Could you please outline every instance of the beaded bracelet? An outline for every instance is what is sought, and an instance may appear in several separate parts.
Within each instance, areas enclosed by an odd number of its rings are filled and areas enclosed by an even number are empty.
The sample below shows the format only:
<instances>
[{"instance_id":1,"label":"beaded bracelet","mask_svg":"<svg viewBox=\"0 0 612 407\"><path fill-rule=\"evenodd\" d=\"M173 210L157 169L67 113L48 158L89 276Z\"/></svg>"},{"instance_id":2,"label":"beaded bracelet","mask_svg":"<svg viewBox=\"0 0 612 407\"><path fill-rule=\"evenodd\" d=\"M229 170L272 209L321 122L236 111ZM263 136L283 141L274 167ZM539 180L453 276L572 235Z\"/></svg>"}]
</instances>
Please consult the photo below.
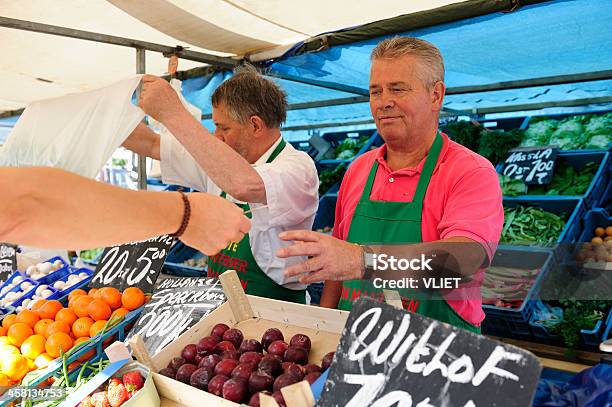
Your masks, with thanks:
<instances>
[{"instance_id":1,"label":"beaded bracelet","mask_svg":"<svg viewBox=\"0 0 612 407\"><path fill-rule=\"evenodd\" d=\"M170 236L178 238L183 235L189 223L190 218L191 214L191 208L190 203L186 194L182 191L178 191L181 195L184 205L184 210L182 222L178 230Z\"/></svg>"}]
</instances>

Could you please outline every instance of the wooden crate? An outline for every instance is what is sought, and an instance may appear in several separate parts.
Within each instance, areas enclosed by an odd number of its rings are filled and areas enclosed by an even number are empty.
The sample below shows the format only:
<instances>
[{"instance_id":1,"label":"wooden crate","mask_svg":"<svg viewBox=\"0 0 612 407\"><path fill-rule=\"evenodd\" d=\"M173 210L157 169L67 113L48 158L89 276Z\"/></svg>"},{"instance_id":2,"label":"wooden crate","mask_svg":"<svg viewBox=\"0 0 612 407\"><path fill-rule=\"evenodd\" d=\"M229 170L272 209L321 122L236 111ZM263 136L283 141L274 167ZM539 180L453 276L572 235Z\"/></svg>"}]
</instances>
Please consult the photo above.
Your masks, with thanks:
<instances>
[{"instance_id":1,"label":"wooden crate","mask_svg":"<svg viewBox=\"0 0 612 407\"><path fill-rule=\"evenodd\" d=\"M245 339L255 339L260 340L265 330L271 328L279 328L287 340L299 332L308 335L313 343L309 357L309 363L320 364L324 355L336 349L349 312L298 304L242 294L242 298L235 298L241 294L230 293L224 280L224 289L228 297L227 301L179 337L151 359L154 381L160 396L166 403L173 402L188 406L200 405L213 406L239 406L239 405L165 376L155 373L165 366L175 357L179 356L185 345L198 342L201 338L209 335L212 327L218 323L224 323L231 327L241 329Z\"/></svg>"}]
</instances>

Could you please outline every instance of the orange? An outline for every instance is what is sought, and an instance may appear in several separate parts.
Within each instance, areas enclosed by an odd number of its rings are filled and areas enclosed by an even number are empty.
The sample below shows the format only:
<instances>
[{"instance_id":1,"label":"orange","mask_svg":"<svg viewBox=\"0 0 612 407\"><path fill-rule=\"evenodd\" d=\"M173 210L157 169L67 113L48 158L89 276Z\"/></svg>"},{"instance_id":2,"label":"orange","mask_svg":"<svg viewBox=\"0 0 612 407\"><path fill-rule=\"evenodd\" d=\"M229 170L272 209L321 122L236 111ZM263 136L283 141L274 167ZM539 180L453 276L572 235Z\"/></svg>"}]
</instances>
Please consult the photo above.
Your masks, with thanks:
<instances>
[{"instance_id":1,"label":"orange","mask_svg":"<svg viewBox=\"0 0 612 407\"><path fill-rule=\"evenodd\" d=\"M35 324L40 320L40 317L34 312L30 310L23 310L18 313L16 318L15 321L17 322L21 322L25 323L31 327L34 328Z\"/></svg>"},{"instance_id":2,"label":"orange","mask_svg":"<svg viewBox=\"0 0 612 407\"><path fill-rule=\"evenodd\" d=\"M34 334L32 328L28 325L24 323L20 322L16 322L9 328L8 332L8 336L10 341L12 345L19 346L30 336Z\"/></svg>"},{"instance_id":3,"label":"orange","mask_svg":"<svg viewBox=\"0 0 612 407\"><path fill-rule=\"evenodd\" d=\"M90 329L94 322L91 318L87 317L81 317L74 322L72 326L72 331L73 335L77 338L88 337Z\"/></svg>"},{"instance_id":4,"label":"orange","mask_svg":"<svg viewBox=\"0 0 612 407\"><path fill-rule=\"evenodd\" d=\"M43 299L37 299L32 302L30 307L28 308L32 311L38 313L38 310L45 304L47 300Z\"/></svg>"},{"instance_id":5,"label":"orange","mask_svg":"<svg viewBox=\"0 0 612 407\"><path fill-rule=\"evenodd\" d=\"M29 359L33 360L37 358L41 354L45 352L45 346L46 338L42 335L35 334L31 336L24 341L20 348L21 354Z\"/></svg>"},{"instance_id":6,"label":"orange","mask_svg":"<svg viewBox=\"0 0 612 407\"><path fill-rule=\"evenodd\" d=\"M0 336L6 336L7 330L8 329L0 326Z\"/></svg>"},{"instance_id":7,"label":"orange","mask_svg":"<svg viewBox=\"0 0 612 407\"><path fill-rule=\"evenodd\" d=\"M122 298L122 303L123 307L131 311L136 309L144 305L145 301L145 297L143 292L140 288L136 287L130 287L123 291Z\"/></svg>"},{"instance_id":8,"label":"orange","mask_svg":"<svg viewBox=\"0 0 612 407\"><path fill-rule=\"evenodd\" d=\"M87 295L87 293L85 290L81 289L76 289L72 291L71 291L68 296L69 301L74 298L81 295Z\"/></svg>"},{"instance_id":9,"label":"orange","mask_svg":"<svg viewBox=\"0 0 612 407\"><path fill-rule=\"evenodd\" d=\"M73 344L73 341L69 335L63 332L57 332L48 337L45 346L46 351L50 356L55 358L59 357L61 352L65 353L70 350Z\"/></svg>"},{"instance_id":10,"label":"orange","mask_svg":"<svg viewBox=\"0 0 612 407\"><path fill-rule=\"evenodd\" d=\"M88 296L92 297L93 298L94 298L96 294L99 289L95 288L91 288L88 293Z\"/></svg>"},{"instance_id":11,"label":"orange","mask_svg":"<svg viewBox=\"0 0 612 407\"><path fill-rule=\"evenodd\" d=\"M101 321L97 321L90 327L89 336L92 338L98 334L104 327L105 326L107 321L105 320L99 320Z\"/></svg>"},{"instance_id":12,"label":"orange","mask_svg":"<svg viewBox=\"0 0 612 407\"><path fill-rule=\"evenodd\" d=\"M106 287L99 290L100 295L100 299L104 301L114 310L120 308L122 305L122 295L120 291L115 288L111 287Z\"/></svg>"},{"instance_id":13,"label":"orange","mask_svg":"<svg viewBox=\"0 0 612 407\"><path fill-rule=\"evenodd\" d=\"M92 358L95 354L95 349L93 349L84 353L84 355L78 358L79 363L80 362L84 362ZM75 347L79 344L86 341L90 340L90 338L86 336L85 337L81 337L77 338L74 342ZM85 346L87 345L82 345Z\"/></svg>"},{"instance_id":14,"label":"orange","mask_svg":"<svg viewBox=\"0 0 612 407\"><path fill-rule=\"evenodd\" d=\"M71 328L66 322L62 321L55 321L49 325L46 331L46 337L48 338L52 335L59 332L70 334L71 330Z\"/></svg>"},{"instance_id":15,"label":"orange","mask_svg":"<svg viewBox=\"0 0 612 407\"><path fill-rule=\"evenodd\" d=\"M88 311L88 306L93 300L93 298L89 296L78 296L73 298L72 302L70 306L75 313L79 317L85 317L89 316Z\"/></svg>"},{"instance_id":16,"label":"orange","mask_svg":"<svg viewBox=\"0 0 612 407\"><path fill-rule=\"evenodd\" d=\"M0 373L0 387L12 387L10 379L4 374L2 373Z\"/></svg>"},{"instance_id":17,"label":"orange","mask_svg":"<svg viewBox=\"0 0 612 407\"><path fill-rule=\"evenodd\" d=\"M124 318L129 312L127 309L123 308L118 308L111 314L110 321L111 321L111 325L115 325L123 320Z\"/></svg>"},{"instance_id":18,"label":"orange","mask_svg":"<svg viewBox=\"0 0 612 407\"><path fill-rule=\"evenodd\" d=\"M35 366L40 369L49 366L47 365L55 359L45 352L45 353L40 354L34 361Z\"/></svg>"},{"instance_id":19,"label":"orange","mask_svg":"<svg viewBox=\"0 0 612 407\"><path fill-rule=\"evenodd\" d=\"M62 304L56 300L49 300L38 309L38 313L41 319L55 319L56 314L63 308Z\"/></svg>"},{"instance_id":20,"label":"orange","mask_svg":"<svg viewBox=\"0 0 612 407\"><path fill-rule=\"evenodd\" d=\"M107 303L100 299L95 299L89 303L87 310L90 317L95 321L106 320L110 317L112 312L111 309Z\"/></svg>"},{"instance_id":21,"label":"orange","mask_svg":"<svg viewBox=\"0 0 612 407\"><path fill-rule=\"evenodd\" d=\"M0 361L0 370L10 379L16 381L20 381L28 373L29 369L27 358L20 355L11 354L3 357Z\"/></svg>"},{"instance_id":22,"label":"orange","mask_svg":"<svg viewBox=\"0 0 612 407\"><path fill-rule=\"evenodd\" d=\"M45 336L48 326L54 322L52 319L41 319L35 324L34 328L34 332L37 334Z\"/></svg>"},{"instance_id":23,"label":"orange","mask_svg":"<svg viewBox=\"0 0 612 407\"><path fill-rule=\"evenodd\" d=\"M58 321L63 321L67 323L68 325L72 326L72 325L78 318L74 312L74 311L68 308L62 308L56 315L55 320Z\"/></svg>"},{"instance_id":24,"label":"orange","mask_svg":"<svg viewBox=\"0 0 612 407\"><path fill-rule=\"evenodd\" d=\"M17 316L14 314L9 314L11 315L7 315L2 321L2 326L7 329L9 329L12 324L14 324Z\"/></svg>"}]
</instances>

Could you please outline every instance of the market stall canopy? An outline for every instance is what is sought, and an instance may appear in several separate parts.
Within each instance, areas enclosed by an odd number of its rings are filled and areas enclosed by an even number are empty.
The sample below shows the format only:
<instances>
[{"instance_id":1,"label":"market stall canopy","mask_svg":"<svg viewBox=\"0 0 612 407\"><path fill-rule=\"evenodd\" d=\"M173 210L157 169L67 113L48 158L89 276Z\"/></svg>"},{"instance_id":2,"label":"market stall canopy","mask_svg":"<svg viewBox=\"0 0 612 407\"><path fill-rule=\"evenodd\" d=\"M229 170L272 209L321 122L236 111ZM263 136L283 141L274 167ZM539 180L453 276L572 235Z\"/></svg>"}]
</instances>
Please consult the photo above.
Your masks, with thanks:
<instances>
[{"instance_id":1,"label":"market stall canopy","mask_svg":"<svg viewBox=\"0 0 612 407\"><path fill-rule=\"evenodd\" d=\"M581 110L610 108L612 100L612 48L608 45L612 34L612 9L609 2L594 0L572 0L568 1L550 1L523 7L510 13L499 12L408 31L399 31L390 23L388 28L395 28L391 35L402 34L420 37L438 45L445 59L447 92L445 107L449 109L481 114L505 111L526 111L536 103L549 108L579 105ZM311 48L321 45L322 38L311 39L308 43L299 44L284 56L275 60L269 67L270 74L280 76L279 82L287 91L292 109L289 113L286 125L287 130L296 131L350 124L358 126L372 122L367 100L370 54L373 48L384 37L366 38L376 28L371 26L369 30L359 28L325 36L328 46L318 52L309 52ZM188 100L202 108L204 113L204 124L212 128L212 124L208 119L210 94L227 73L219 73L206 77L188 79L184 85ZM516 86L501 90L488 90L486 86L479 91L475 86L513 82L519 81ZM545 86L535 86L528 81L534 78L550 78ZM361 37L362 41L350 42Z\"/></svg>"},{"instance_id":2,"label":"market stall canopy","mask_svg":"<svg viewBox=\"0 0 612 407\"><path fill-rule=\"evenodd\" d=\"M390 0L382 8L378 3L366 0L314 0L306 3L293 1L195 0L3 0L0 4L0 16L150 42L174 47L179 45L194 51L240 59L248 55L255 59L278 57L294 44L319 34L401 15L462 2L455 0L420 0L416 1ZM135 52L131 48L0 27L0 49L3 59L0 69L0 112L20 109L30 102L103 86L135 73ZM146 52L146 72L160 75L167 71L167 60L160 53ZM197 62L181 61L179 69L183 70L203 65Z\"/></svg>"}]
</instances>

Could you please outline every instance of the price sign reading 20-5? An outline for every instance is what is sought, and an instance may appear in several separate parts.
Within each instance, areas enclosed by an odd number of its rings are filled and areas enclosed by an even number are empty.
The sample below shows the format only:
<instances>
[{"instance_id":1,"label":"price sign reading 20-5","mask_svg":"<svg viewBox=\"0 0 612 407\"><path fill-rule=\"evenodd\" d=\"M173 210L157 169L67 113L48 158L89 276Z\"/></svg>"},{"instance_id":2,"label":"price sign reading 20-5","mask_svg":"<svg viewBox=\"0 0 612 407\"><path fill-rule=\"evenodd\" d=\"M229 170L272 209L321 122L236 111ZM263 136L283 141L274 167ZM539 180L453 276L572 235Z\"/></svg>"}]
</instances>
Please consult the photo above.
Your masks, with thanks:
<instances>
[{"instance_id":1,"label":"price sign reading 20-5","mask_svg":"<svg viewBox=\"0 0 612 407\"><path fill-rule=\"evenodd\" d=\"M136 286L147 292L151 292L160 273L166 257L173 241L172 237L165 235L144 241L128 243L123 245L106 248L102 254L94 276L89 286L97 288L110 286L122 290L130 286Z\"/></svg>"}]
</instances>

